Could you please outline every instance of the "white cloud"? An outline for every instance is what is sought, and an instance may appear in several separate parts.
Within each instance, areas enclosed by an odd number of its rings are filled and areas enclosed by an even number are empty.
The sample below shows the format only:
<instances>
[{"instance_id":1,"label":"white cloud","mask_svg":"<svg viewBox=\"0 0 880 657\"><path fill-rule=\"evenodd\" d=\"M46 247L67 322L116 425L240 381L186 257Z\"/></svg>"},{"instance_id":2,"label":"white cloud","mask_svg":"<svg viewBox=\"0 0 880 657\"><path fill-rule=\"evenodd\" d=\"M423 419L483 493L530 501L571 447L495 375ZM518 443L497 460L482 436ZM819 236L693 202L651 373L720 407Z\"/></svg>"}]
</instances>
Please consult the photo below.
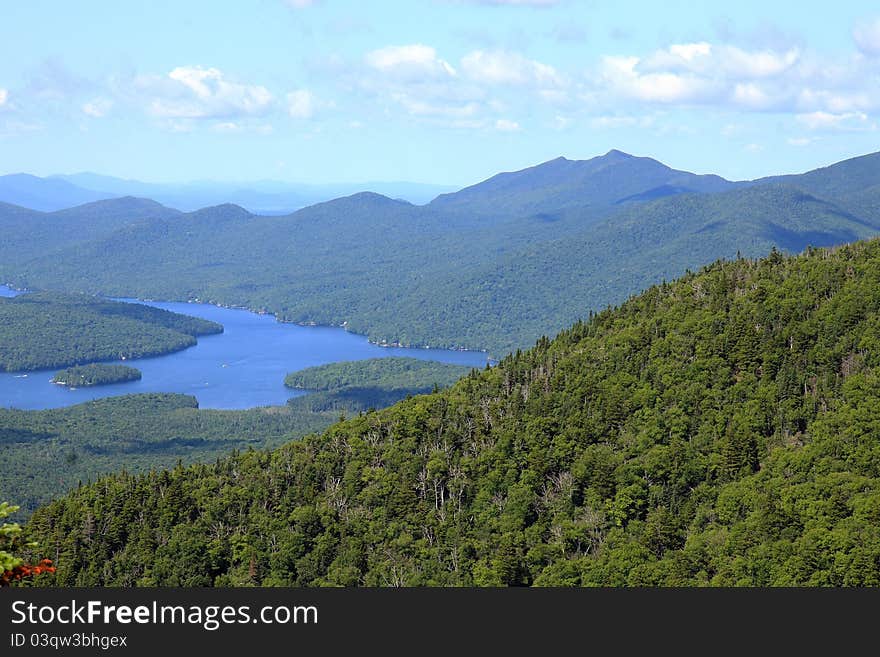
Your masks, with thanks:
<instances>
[{"instance_id":1,"label":"white cloud","mask_svg":"<svg viewBox=\"0 0 880 657\"><path fill-rule=\"evenodd\" d=\"M839 131L852 132L877 130L877 126L870 119L868 115L862 112L850 112L837 114L823 111L816 111L810 113L800 114L795 117L799 123L811 130Z\"/></svg>"},{"instance_id":2,"label":"white cloud","mask_svg":"<svg viewBox=\"0 0 880 657\"><path fill-rule=\"evenodd\" d=\"M392 101L408 115L436 124L461 128L512 130L516 118L505 116L530 100L560 106L569 102L569 81L552 66L529 59L518 53L500 50L475 50L468 53L454 66L433 48L423 43L385 47L365 53L364 64L352 85L380 102Z\"/></svg>"},{"instance_id":3,"label":"white cloud","mask_svg":"<svg viewBox=\"0 0 880 657\"><path fill-rule=\"evenodd\" d=\"M0 107L4 106L7 103L9 95L8 90L4 88L0 88Z\"/></svg>"},{"instance_id":4,"label":"white cloud","mask_svg":"<svg viewBox=\"0 0 880 657\"><path fill-rule=\"evenodd\" d=\"M238 123L234 122L220 122L212 126L212 129L217 132L224 133L234 133L241 132L242 128Z\"/></svg>"},{"instance_id":5,"label":"white cloud","mask_svg":"<svg viewBox=\"0 0 880 657\"><path fill-rule=\"evenodd\" d=\"M762 152L765 148L761 145L756 143L750 143L744 146L744 150L751 153L758 153Z\"/></svg>"},{"instance_id":6,"label":"white cloud","mask_svg":"<svg viewBox=\"0 0 880 657\"><path fill-rule=\"evenodd\" d=\"M495 129L502 132L517 132L521 130L521 127L519 123L515 121L507 119L497 119L495 122Z\"/></svg>"},{"instance_id":7,"label":"white cloud","mask_svg":"<svg viewBox=\"0 0 880 657\"><path fill-rule=\"evenodd\" d=\"M421 44L411 44L399 46L389 46L369 52L366 56L366 63L372 68L386 75L402 80L423 80L427 78L448 78L456 75L455 69L445 60L438 58L434 48Z\"/></svg>"},{"instance_id":8,"label":"white cloud","mask_svg":"<svg viewBox=\"0 0 880 657\"><path fill-rule=\"evenodd\" d=\"M364 57L365 66L361 69L353 85L365 92L368 96L382 103L393 102L408 115L435 124L456 127L468 127L475 122L480 122L480 127L485 127L486 118L476 116L481 113L497 112L481 87L460 75L458 70L447 61L439 56L435 49L422 43L398 46L389 46L368 52Z\"/></svg>"},{"instance_id":9,"label":"white cloud","mask_svg":"<svg viewBox=\"0 0 880 657\"><path fill-rule=\"evenodd\" d=\"M640 117L652 113L652 106L710 106L741 111L808 113L819 111L834 113L869 112L880 106L880 93L853 91L865 85L865 76L851 72L841 75L829 62L806 56L797 48L747 48L730 44L697 40L672 44L643 55L626 54L601 56L592 75L576 74L572 63L567 70L511 50L484 48L469 52L453 65L434 48L421 43L383 47L365 54L363 66L351 84L378 99L393 100L411 116L448 117L450 121L480 121L491 128L498 119L517 120L516 112L538 102L554 114L571 115L580 99L580 108L598 116L591 122L594 128L609 128L621 125L645 125Z\"/></svg>"},{"instance_id":10,"label":"white cloud","mask_svg":"<svg viewBox=\"0 0 880 657\"><path fill-rule=\"evenodd\" d=\"M332 103L326 102L319 99L310 91L306 89L300 89L288 93L286 96L288 114L293 118L298 119L312 119L318 111L325 108L332 107Z\"/></svg>"},{"instance_id":11,"label":"white cloud","mask_svg":"<svg viewBox=\"0 0 880 657\"><path fill-rule=\"evenodd\" d=\"M732 99L736 104L749 109L753 109L757 110L768 109L774 105L775 101L762 87L755 83L751 82L738 83L734 86Z\"/></svg>"},{"instance_id":12,"label":"white cloud","mask_svg":"<svg viewBox=\"0 0 880 657\"><path fill-rule=\"evenodd\" d=\"M642 101L662 103L693 103L704 102L717 95L714 83L708 79L693 75L669 72L661 72L641 73L637 68L641 60L637 57L606 56L602 59L601 74L606 83L623 96Z\"/></svg>"},{"instance_id":13,"label":"white cloud","mask_svg":"<svg viewBox=\"0 0 880 657\"><path fill-rule=\"evenodd\" d=\"M868 110L878 107L878 95L875 90L873 97L863 91L830 90L805 88L797 96L797 106L802 109L812 109L819 108L834 113L843 113Z\"/></svg>"},{"instance_id":14,"label":"white cloud","mask_svg":"<svg viewBox=\"0 0 880 657\"><path fill-rule=\"evenodd\" d=\"M734 77L755 78L763 78L777 76L791 68L799 60L800 52L795 48L782 53L768 50L758 51L746 51L733 46L726 46L718 50L720 64L727 73Z\"/></svg>"},{"instance_id":15,"label":"white cloud","mask_svg":"<svg viewBox=\"0 0 880 657\"><path fill-rule=\"evenodd\" d=\"M564 86L566 80L554 67L526 58L518 53L503 51L487 51L477 50L464 56L461 61L462 70L470 78L481 83L494 84L529 85L540 87L557 87Z\"/></svg>"},{"instance_id":16,"label":"white cloud","mask_svg":"<svg viewBox=\"0 0 880 657\"><path fill-rule=\"evenodd\" d=\"M864 53L868 55L880 55L880 17L869 20L865 20L856 25L853 30L853 36L857 46Z\"/></svg>"},{"instance_id":17,"label":"white cloud","mask_svg":"<svg viewBox=\"0 0 880 657\"><path fill-rule=\"evenodd\" d=\"M710 56L712 49L711 43L703 42L687 44L674 44L669 47L669 53L685 61L692 61L700 57Z\"/></svg>"},{"instance_id":18,"label":"white cloud","mask_svg":"<svg viewBox=\"0 0 880 657\"><path fill-rule=\"evenodd\" d=\"M317 4L317 0L284 0L284 3L289 7L296 9L303 9L311 7Z\"/></svg>"},{"instance_id":19,"label":"white cloud","mask_svg":"<svg viewBox=\"0 0 880 657\"><path fill-rule=\"evenodd\" d=\"M96 98L83 104L81 108L84 114L94 118L103 118L110 110L113 106L113 101L105 98Z\"/></svg>"},{"instance_id":20,"label":"white cloud","mask_svg":"<svg viewBox=\"0 0 880 657\"><path fill-rule=\"evenodd\" d=\"M803 147L811 144L814 140L810 138L802 137L798 137L796 138L788 138L787 143L792 146Z\"/></svg>"},{"instance_id":21,"label":"white cloud","mask_svg":"<svg viewBox=\"0 0 880 657\"><path fill-rule=\"evenodd\" d=\"M878 72L872 65L872 60L856 55L847 59L834 60L794 48L778 50L766 49L746 49L731 45L700 41L672 45L643 55L610 55L601 58L592 76L585 79L578 95L600 111L621 111L621 101L632 101L645 105L707 105L743 111L794 113L824 112L833 114L870 113L880 109L880 86L873 84Z\"/></svg>"},{"instance_id":22,"label":"white cloud","mask_svg":"<svg viewBox=\"0 0 880 657\"><path fill-rule=\"evenodd\" d=\"M573 120L569 117L561 115L554 116L552 123L552 127L557 130L562 131L566 130L573 125Z\"/></svg>"},{"instance_id":23,"label":"white cloud","mask_svg":"<svg viewBox=\"0 0 880 657\"><path fill-rule=\"evenodd\" d=\"M149 103L149 112L158 118L177 119L230 118L232 117L263 114L271 109L274 99L269 90L260 85L250 85L227 80L223 72L215 68L205 68L198 66L182 66L174 69L164 77L154 76L140 77L135 85L152 97Z\"/></svg>"},{"instance_id":24,"label":"white cloud","mask_svg":"<svg viewBox=\"0 0 880 657\"><path fill-rule=\"evenodd\" d=\"M722 75L735 79L750 79L771 77L781 74L793 66L799 60L800 52L796 49L790 49L784 52L765 50L748 51L732 45L716 45L706 42L696 42L683 44L674 44L665 49L656 51L641 61L641 69L646 72L655 71L679 72L684 71L714 76Z\"/></svg>"}]
</instances>

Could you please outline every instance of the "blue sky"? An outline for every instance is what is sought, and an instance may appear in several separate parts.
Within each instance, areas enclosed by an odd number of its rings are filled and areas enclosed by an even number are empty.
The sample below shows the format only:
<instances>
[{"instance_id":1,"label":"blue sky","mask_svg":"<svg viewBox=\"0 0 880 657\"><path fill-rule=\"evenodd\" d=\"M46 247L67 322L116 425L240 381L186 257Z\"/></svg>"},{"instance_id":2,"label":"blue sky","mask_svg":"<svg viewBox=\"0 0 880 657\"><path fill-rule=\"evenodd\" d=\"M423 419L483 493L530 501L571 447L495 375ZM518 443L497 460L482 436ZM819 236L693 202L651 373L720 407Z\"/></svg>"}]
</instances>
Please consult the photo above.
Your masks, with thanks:
<instances>
[{"instance_id":1,"label":"blue sky","mask_svg":"<svg viewBox=\"0 0 880 657\"><path fill-rule=\"evenodd\" d=\"M880 149L880 8L870 2L610 2L606 0L419 0L391 1L295 0L79 1L30 0L4 3L0 43L0 173L24 171L40 175L88 171L152 181L274 179L317 183L407 180L461 185L557 157L585 159L614 148L656 158L675 167L740 179L801 171Z\"/></svg>"}]
</instances>

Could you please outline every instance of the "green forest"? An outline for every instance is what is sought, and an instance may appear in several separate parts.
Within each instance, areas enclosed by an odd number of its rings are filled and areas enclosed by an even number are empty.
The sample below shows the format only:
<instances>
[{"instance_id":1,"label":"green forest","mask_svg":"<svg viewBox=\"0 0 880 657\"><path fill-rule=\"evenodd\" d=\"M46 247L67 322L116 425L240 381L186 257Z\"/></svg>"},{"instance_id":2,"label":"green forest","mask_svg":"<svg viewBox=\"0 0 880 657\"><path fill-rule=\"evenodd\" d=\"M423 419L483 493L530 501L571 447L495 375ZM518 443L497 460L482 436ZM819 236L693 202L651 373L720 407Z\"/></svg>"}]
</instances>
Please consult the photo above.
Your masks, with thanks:
<instances>
[{"instance_id":1,"label":"green forest","mask_svg":"<svg viewBox=\"0 0 880 657\"><path fill-rule=\"evenodd\" d=\"M471 367L410 358L391 357L370 359L359 361L345 361L308 368L288 374L284 380L287 387L314 390L329 390L347 387L358 387L375 386L391 390L402 389L411 391L430 392L433 387L443 388L448 387L470 371Z\"/></svg>"},{"instance_id":2,"label":"green forest","mask_svg":"<svg viewBox=\"0 0 880 657\"><path fill-rule=\"evenodd\" d=\"M200 409L194 396L176 394L142 394L105 398L65 408L33 411L0 408L0 459L5 464L0 482L0 500L14 500L26 513L79 485L122 470L132 473L172 467L179 463L209 462L234 452L275 447L308 433L323 430L341 416L390 405L409 396L448 386L470 369L420 361L414 366L407 359L390 358L338 364L331 368L311 368L302 372L311 383L322 377L321 391L291 398L285 406L235 410Z\"/></svg>"},{"instance_id":3,"label":"green forest","mask_svg":"<svg viewBox=\"0 0 880 657\"><path fill-rule=\"evenodd\" d=\"M256 450L211 462L140 474L121 472L84 486L34 512L26 528L39 547L28 558L53 558L58 572L39 577L38 584L135 586L360 585L847 586L880 584L880 240L787 257L775 251L767 258L723 260L671 283L658 284L614 309L607 309L484 370L474 370L446 391L408 398L385 410L364 412L272 451Z\"/></svg>"},{"instance_id":4,"label":"green forest","mask_svg":"<svg viewBox=\"0 0 880 657\"><path fill-rule=\"evenodd\" d=\"M308 207L286 216L256 216L230 204L182 214L135 199L118 199L64 211L64 218L0 206L0 230L16 237L13 247L0 246L0 279L24 287L184 301L194 299L271 313L285 321L341 326L381 344L483 349L497 358L570 325L653 284L672 279L719 258L764 256L773 248L797 254L807 246L828 246L871 237L879 233L880 154L866 155L805 174L738 183L672 169L655 160L613 152L585 161L558 159L517 172L505 173L420 207L367 192ZM88 227L75 244L23 227L44 225L48 221Z\"/></svg>"},{"instance_id":5,"label":"green forest","mask_svg":"<svg viewBox=\"0 0 880 657\"><path fill-rule=\"evenodd\" d=\"M142 373L136 368L119 365L93 364L95 363L63 369L56 373L51 380L54 383L70 387L87 387L134 381L142 379Z\"/></svg>"},{"instance_id":6,"label":"green forest","mask_svg":"<svg viewBox=\"0 0 880 657\"><path fill-rule=\"evenodd\" d=\"M0 298L0 371L23 371L79 365L101 360L127 360L168 353L196 345L196 336L221 333L224 328L217 323L139 304L110 301L81 294L66 294L47 292L34 292L10 298Z\"/></svg>"}]
</instances>

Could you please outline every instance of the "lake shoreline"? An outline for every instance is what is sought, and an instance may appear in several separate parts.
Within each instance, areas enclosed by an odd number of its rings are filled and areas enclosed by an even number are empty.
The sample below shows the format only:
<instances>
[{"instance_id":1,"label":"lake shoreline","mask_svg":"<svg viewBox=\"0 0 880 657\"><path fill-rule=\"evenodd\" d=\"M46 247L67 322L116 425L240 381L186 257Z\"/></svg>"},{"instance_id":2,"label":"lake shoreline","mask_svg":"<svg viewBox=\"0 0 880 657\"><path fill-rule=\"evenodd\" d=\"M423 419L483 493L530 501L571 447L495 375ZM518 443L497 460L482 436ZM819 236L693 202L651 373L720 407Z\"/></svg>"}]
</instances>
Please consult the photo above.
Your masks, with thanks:
<instances>
[{"instance_id":1,"label":"lake shoreline","mask_svg":"<svg viewBox=\"0 0 880 657\"><path fill-rule=\"evenodd\" d=\"M197 298L178 300L171 299L167 300L145 299L138 297L115 297L114 300L135 300L142 303L174 303L203 304L231 310L243 310L260 316L271 316L279 323L304 327L327 328L340 328L353 335L365 338L371 344L379 347L388 348L437 350L485 354L488 360L495 362L499 359L492 358L487 349L472 349L464 347L457 347L405 344L398 342L380 342L373 339L367 334L359 333L348 328L346 321L339 325L318 323L313 321L298 321L282 319L277 313L267 309L258 309L246 306L227 304L220 302Z\"/></svg>"},{"instance_id":2,"label":"lake shoreline","mask_svg":"<svg viewBox=\"0 0 880 657\"><path fill-rule=\"evenodd\" d=\"M419 344L404 344L397 341L393 342L379 341L373 339L369 335L350 330L345 322L338 325L320 323L312 321L297 321L284 319L276 312L270 309L223 303L218 301L196 297L184 299L166 299L144 298L136 296L130 297L113 297L101 295L93 295L107 299L126 302L153 303L174 303L203 304L231 310L243 310L261 316L271 315L278 323L307 327L340 328L353 335L366 338L370 344L380 347L411 349L428 349L485 354L488 361L498 362L498 358L493 358L487 349L475 349L463 347L435 346ZM28 288L19 288L9 282L0 285L21 294L36 291Z\"/></svg>"},{"instance_id":3,"label":"lake shoreline","mask_svg":"<svg viewBox=\"0 0 880 657\"><path fill-rule=\"evenodd\" d=\"M286 374L303 369L331 363L390 357L408 357L420 360L457 364L481 370L487 363L487 352L461 349L405 348L379 344L342 326L313 325L282 320L264 308L252 308L193 299L182 301L158 301L146 298L110 297L114 301L142 304L218 323L225 329L220 334L199 336L193 346L175 352L148 358L97 360L98 364L131 365L144 372L141 380L98 386L70 388L49 383L57 367L30 371L29 379L26 374L0 373L0 406L29 410L66 407L93 399L140 393L176 393L195 395L201 408L226 409L243 409L284 405L289 399L307 392L284 387ZM0 295L10 296L23 291L7 286L0 289Z\"/></svg>"}]
</instances>

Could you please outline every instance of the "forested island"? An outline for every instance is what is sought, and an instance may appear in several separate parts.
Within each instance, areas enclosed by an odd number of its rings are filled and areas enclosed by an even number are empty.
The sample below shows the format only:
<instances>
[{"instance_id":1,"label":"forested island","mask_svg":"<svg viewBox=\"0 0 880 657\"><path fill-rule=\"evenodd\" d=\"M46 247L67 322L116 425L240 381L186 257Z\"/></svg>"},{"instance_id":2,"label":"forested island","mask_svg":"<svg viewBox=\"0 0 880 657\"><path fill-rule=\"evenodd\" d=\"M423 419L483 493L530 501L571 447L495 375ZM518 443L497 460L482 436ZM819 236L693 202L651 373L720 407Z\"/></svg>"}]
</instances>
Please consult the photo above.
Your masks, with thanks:
<instances>
[{"instance_id":1,"label":"forested island","mask_svg":"<svg viewBox=\"0 0 880 657\"><path fill-rule=\"evenodd\" d=\"M67 368L55 374L52 379L52 383L69 387L82 387L97 386L134 381L142 379L142 373L136 368L119 365L92 364Z\"/></svg>"},{"instance_id":2,"label":"forested island","mask_svg":"<svg viewBox=\"0 0 880 657\"><path fill-rule=\"evenodd\" d=\"M451 385L470 371L471 367L407 358L390 357L332 363L287 374L284 384L291 388L315 391L306 396L293 399L290 403L318 412L338 410L343 412L360 411L383 408L412 395L428 393Z\"/></svg>"},{"instance_id":3,"label":"forested island","mask_svg":"<svg viewBox=\"0 0 880 657\"><path fill-rule=\"evenodd\" d=\"M195 345L197 336L221 333L224 327L217 323L140 304L116 302L82 294L64 294L52 292L33 292L10 298L0 298L0 371L25 371L72 366L113 359L128 360L169 353Z\"/></svg>"},{"instance_id":4,"label":"forested island","mask_svg":"<svg viewBox=\"0 0 880 657\"><path fill-rule=\"evenodd\" d=\"M138 475L118 473L78 489L33 513L26 531L41 546L28 557L56 556L58 570L37 583L68 586L389 585L871 586L880 581L880 445L876 439L880 414L880 240L787 257L775 252L765 259L721 261L671 283L654 286L617 308L605 310L524 352L512 353L491 369L475 370L448 390L407 399L388 409L364 413L273 451L255 451L197 465Z\"/></svg>"},{"instance_id":5,"label":"forested island","mask_svg":"<svg viewBox=\"0 0 880 657\"><path fill-rule=\"evenodd\" d=\"M391 390L396 389L417 390L428 392L432 387L445 388L452 384L470 371L471 367L410 358L389 357L369 359L358 361L343 361L305 369L288 374L285 379L285 385L291 388L314 390L329 390L347 387L360 387L375 386Z\"/></svg>"}]
</instances>

